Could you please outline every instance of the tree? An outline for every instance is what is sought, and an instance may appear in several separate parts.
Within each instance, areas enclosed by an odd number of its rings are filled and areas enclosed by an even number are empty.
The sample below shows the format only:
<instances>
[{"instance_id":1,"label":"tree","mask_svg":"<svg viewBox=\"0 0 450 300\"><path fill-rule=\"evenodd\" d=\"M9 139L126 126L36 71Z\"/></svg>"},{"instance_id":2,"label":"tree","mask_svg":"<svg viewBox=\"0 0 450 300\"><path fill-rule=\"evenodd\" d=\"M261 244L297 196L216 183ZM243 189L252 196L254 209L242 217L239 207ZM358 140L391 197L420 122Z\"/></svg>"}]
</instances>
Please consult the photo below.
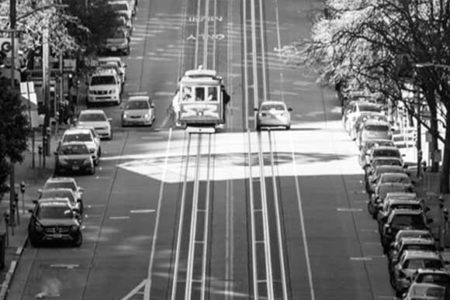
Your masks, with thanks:
<instances>
[{"instance_id":1,"label":"tree","mask_svg":"<svg viewBox=\"0 0 450 300\"><path fill-rule=\"evenodd\" d=\"M7 190L5 181L9 174L10 168L10 163L23 162L23 153L27 148L27 138L29 134L29 124L25 106L21 102L20 96L17 91L13 90L10 86L10 81L0 77L0 196Z\"/></svg>"},{"instance_id":2,"label":"tree","mask_svg":"<svg viewBox=\"0 0 450 300\"><path fill-rule=\"evenodd\" d=\"M445 126L450 118L449 84L444 70L435 66L442 65L450 65L450 0L328 0L326 3L327 15L314 24L311 39L295 45L297 55L301 57L300 62L304 66L313 67L318 70L320 80L333 85L342 80L357 88L365 87L383 94L395 104L400 101L404 102L408 108L419 104L417 99L402 98L402 91L408 86L413 86L416 94L423 94L431 116L429 123L422 120L414 110L409 110L429 131L433 138L432 145L437 150L437 139L445 140L444 158L441 176L441 192L449 193L450 149L450 134L447 129L445 138L439 135L438 126L439 113L444 114ZM420 68L418 66L424 63L432 67Z\"/></svg>"}]
</instances>

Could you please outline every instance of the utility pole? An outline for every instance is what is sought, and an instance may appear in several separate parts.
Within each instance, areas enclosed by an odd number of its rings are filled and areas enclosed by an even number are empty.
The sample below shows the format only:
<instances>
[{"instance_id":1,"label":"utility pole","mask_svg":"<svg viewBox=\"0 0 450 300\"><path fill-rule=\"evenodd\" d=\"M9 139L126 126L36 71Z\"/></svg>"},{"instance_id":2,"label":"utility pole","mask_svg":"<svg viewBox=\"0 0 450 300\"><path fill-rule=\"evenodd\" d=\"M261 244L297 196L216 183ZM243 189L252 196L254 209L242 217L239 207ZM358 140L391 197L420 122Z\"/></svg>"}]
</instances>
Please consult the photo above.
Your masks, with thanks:
<instances>
[{"instance_id":1,"label":"utility pole","mask_svg":"<svg viewBox=\"0 0 450 300\"><path fill-rule=\"evenodd\" d=\"M15 88L15 54L14 56L15 48L15 38L16 16L16 0L10 0L10 13L11 47L11 89L14 90ZM10 200L9 205L10 214L9 224L13 227L15 224L15 217L14 209L16 193L15 188L15 162L10 159Z\"/></svg>"},{"instance_id":2,"label":"utility pole","mask_svg":"<svg viewBox=\"0 0 450 300\"><path fill-rule=\"evenodd\" d=\"M45 114L42 134L42 143L43 155L42 153L43 161L43 166L45 169L46 163L46 156L49 155L50 150L49 148L50 144L49 127L50 110L49 95L49 49L49 34L48 23L43 30L42 58L42 67L43 75L42 73L43 82L42 91L42 95L44 102L44 110Z\"/></svg>"}]
</instances>

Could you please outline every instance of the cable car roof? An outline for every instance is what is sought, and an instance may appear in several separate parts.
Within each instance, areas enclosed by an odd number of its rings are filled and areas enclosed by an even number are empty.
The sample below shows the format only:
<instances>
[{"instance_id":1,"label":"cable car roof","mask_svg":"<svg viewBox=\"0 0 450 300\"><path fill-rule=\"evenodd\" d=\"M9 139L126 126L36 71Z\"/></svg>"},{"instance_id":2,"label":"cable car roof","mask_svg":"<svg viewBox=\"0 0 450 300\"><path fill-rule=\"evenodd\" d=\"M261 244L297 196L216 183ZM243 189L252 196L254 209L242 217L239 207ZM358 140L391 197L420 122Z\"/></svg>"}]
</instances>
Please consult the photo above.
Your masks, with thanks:
<instances>
[{"instance_id":1,"label":"cable car roof","mask_svg":"<svg viewBox=\"0 0 450 300\"><path fill-rule=\"evenodd\" d=\"M217 77L217 72L214 70L196 69L194 70L189 70L185 72L184 76L180 79L180 84L195 85L200 85L204 84L209 85L214 85L221 84L222 77L218 76Z\"/></svg>"}]
</instances>

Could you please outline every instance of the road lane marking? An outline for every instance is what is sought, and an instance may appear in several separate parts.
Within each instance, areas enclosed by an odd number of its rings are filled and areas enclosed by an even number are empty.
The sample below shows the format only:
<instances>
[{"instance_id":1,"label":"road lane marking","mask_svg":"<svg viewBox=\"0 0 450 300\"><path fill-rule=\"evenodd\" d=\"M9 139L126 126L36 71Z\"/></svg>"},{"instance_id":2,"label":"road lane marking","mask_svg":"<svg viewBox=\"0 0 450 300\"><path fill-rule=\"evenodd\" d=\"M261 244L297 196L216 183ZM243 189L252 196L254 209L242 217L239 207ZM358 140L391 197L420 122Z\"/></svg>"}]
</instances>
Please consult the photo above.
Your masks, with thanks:
<instances>
[{"instance_id":1,"label":"road lane marking","mask_svg":"<svg viewBox=\"0 0 450 300\"><path fill-rule=\"evenodd\" d=\"M147 213L151 213L155 212L155 209L139 209L135 210L130 210L130 213L134 214Z\"/></svg>"},{"instance_id":2,"label":"road lane marking","mask_svg":"<svg viewBox=\"0 0 450 300\"><path fill-rule=\"evenodd\" d=\"M340 212L361 212L364 210L361 208L337 208L337 211Z\"/></svg>"},{"instance_id":3,"label":"road lane marking","mask_svg":"<svg viewBox=\"0 0 450 300\"><path fill-rule=\"evenodd\" d=\"M80 266L77 264L50 264L50 267L53 268L61 268L72 269L77 268Z\"/></svg>"},{"instance_id":4,"label":"road lane marking","mask_svg":"<svg viewBox=\"0 0 450 300\"><path fill-rule=\"evenodd\" d=\"M350 260L355 261L371 261L372 259L372 257L350 257Z\"/></svg>"},{"instance_id":5,"label":"road lane marking","mask_svg":"<svg viewBox=\"0 0 450 300\"><path fill-rule=\"evenodd\" d=\"M113 220L117 220L130 219L130 217L128 216L111 216L110 219Z\"/></svg>"}]
</instances>

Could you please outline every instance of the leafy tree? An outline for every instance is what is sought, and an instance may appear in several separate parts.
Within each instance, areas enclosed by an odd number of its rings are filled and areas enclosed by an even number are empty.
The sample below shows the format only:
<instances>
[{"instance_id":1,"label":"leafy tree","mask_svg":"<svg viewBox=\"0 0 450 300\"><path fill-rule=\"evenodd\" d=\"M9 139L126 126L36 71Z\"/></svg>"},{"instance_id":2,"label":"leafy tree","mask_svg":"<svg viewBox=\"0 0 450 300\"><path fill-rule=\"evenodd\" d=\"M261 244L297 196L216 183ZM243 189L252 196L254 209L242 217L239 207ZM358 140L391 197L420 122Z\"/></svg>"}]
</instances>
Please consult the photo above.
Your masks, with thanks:
<instances>
[{"instance_id":1,"label":"leafy tree","mask_svg":"<svg viewBox=\"0 0 450 300\"><path fill-rule=\"evenodd\" d=\"M439 66L450 66L450 0L327 0L326 5L326 14L313 25L311 40L296 44L287 49L292 53L293 46L302 65L317 68L321 81L334 85L343 81L352 88L366 88L372 91L380 92L395 103L402 101L409 110L429 131L433 137L432 148L437 149L437 139L445 141L443 168L441 175L441 192L449 193L450 149L450 134L447 129L445 138L439 135L438 126L438 115L443 114L445 126L450 120L450 95L446 68ZM431 115L430 122L424 122L413 108L419 104L417 98L413 99L402 97L402 90L412 89L417 94L422 94Z\"/></svg>"},{"instance_id":2,"label":"leafy tree","mask_svg":"<svg viewBox=\"0 0 450 300\"><path fill-rule=\"evenodd\" d=\"M29 134L29 127L28 116L24 113L26 112L25 107L21 102L20 96L18 92L10 87L10 81L1 77L0 82L0 196L5 190L6 182L5 182L10 170L9 163L23 162L23 153L27 148L27 138Z\"/></svg>"}]
</instances>

